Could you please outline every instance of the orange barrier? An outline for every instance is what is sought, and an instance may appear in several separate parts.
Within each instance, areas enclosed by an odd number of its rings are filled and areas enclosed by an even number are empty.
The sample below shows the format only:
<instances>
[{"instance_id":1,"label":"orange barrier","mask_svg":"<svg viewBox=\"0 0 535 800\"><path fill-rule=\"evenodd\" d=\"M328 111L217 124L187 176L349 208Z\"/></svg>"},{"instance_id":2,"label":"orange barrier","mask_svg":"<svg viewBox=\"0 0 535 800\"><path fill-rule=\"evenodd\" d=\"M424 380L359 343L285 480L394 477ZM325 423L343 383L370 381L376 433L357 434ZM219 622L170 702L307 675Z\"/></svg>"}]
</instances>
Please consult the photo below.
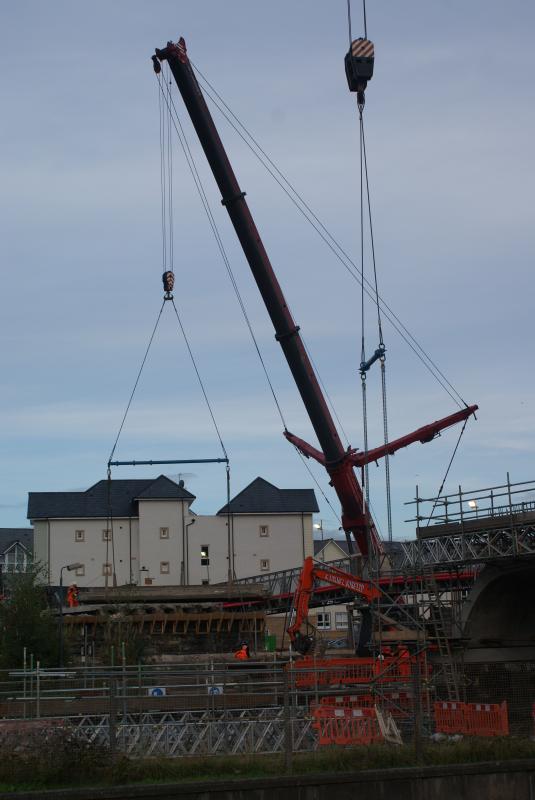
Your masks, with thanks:
<instances>
[{"instance_id":1,"label":"orange barrier","mask_svg":"<svg viewBox=\"0 0 535 800\"><path fill-rule=\"evenodd\" d=\"M447 701L434 703L434 710L436 732L448 734L460 734L485 737L500 736L507 736L509 732L508 715L506 700L499 704L464 703Z\"/></svg>"},{"instance_id":2,"label":"orange barrier","mask_svg":"<svg viewBox=\"0 0 535 800\"><path fill-rule=\"evenodd\" d=\"M382 736L374 709L339 708L327 706L317 707L314 713L315 720L312 727L318 730L318 744L322 746L327 745L368 745L382 740Z\"/></svg>"},{"instance_id":3,"label":"orange barrier","mask_svg":"<svg viewBox=\"0 0 535 800\"><path fill-rule=\"evenodd\" d=\"M405 716L413 708L413 697L407 692L401 692L389 691L374 695L369 693L350 695L328 696L320 698L319 702L321 706L343 707L350 708L354 707L359 708L373 708L378 704L385 707L394 716ZM317 704L311 704L311 710L317 707Z\"/></svg>"},{"instance_id":4,"label":"orange barrier","mask_svg":"<svg viewBox=\"0 0 535 800\"><path fill-rule=\"evenodd\" d=\"M443 701L434 703L435 728L437 733L454 734L465 733L464 703L459 702Z\"/></svg>"},{"instance_id":5,"label":"orange barrier","mask_svg":"<svg viewBox=\"0 0 535 800\"><path fill-rule=\"evenodd\" d=\"M315 659L311 657L306 657L295 662L293 666L296 688L311 688L325 686L340 686L371 683L385 683L408 682L411 672L411 664L417 663L415 658L386 657L382 658L349 658ZM418 662L422 678L426 678L426 670L424 658L419 658Z\"/></svg>"},{"instance_id":6,"label":"orange barrier","mask_svg":"<svg viewBox=\"0 0 535 800\"><path fill-rule=\"evenodd\" d=\"M465 704L466 734L486 737L499 736L507 736L509 732L507 705L506 700L500 704Z\"/></svg>"}]
</instances>

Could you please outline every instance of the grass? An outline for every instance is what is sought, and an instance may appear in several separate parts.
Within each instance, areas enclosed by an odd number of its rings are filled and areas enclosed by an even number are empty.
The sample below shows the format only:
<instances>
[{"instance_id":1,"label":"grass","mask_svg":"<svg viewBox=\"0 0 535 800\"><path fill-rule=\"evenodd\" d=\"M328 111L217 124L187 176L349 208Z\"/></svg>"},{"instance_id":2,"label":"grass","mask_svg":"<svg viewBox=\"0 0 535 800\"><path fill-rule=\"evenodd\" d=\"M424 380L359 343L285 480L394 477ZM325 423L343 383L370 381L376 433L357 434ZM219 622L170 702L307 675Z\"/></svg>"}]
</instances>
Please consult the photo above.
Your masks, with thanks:
<instances>
[{"instance_id":1,"label":"grass","mask_svg":"<svg viewBox=\"0 0 535 800\"><path fill-rule=\"evenodd\" d=\"M173 782L256 778L284 775L283 756L236 756L197 758L152 758L131 760L123 756L112 759L108 752L91 748L65 750L51 758L45 748L30 755L3 751L0 760L0 790L6 792L26 791L36 789L90 786L110 786L122 784ZM294 755L292 765L294 774L331 773L416 766L414 749L409 746L376 745L369 747L326 749L314 753ZM423 749L423 765L439 765L535 758L535 743L528 740L506 738L502 739L469 739L425 745Z\"/></svg>"}]
</instances>

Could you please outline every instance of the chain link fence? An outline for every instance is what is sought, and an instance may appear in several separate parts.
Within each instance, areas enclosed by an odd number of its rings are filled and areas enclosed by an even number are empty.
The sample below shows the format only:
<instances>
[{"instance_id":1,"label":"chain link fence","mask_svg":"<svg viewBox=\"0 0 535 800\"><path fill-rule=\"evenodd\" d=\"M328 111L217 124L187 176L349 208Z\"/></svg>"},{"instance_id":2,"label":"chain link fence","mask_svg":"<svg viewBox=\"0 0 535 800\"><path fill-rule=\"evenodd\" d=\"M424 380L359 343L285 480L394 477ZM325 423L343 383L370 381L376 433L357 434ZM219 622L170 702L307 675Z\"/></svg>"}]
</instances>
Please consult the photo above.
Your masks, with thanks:
<instances>
[{"instance_id":1,"label":"chain link fence","mask_svg":"<svg viewBox=\"0 0 535 800\"><path fill-rule=\"evenodd\" d=\"M61 725L86 744L103 747L132 756L200 756L233 754L294 753L316 750L319 746L318 720L328 707L334 715L367 715L378 709L382 718L389 718L401 741L419 746L438 732L435 705L447 700L439 666L415 656L402 662L393 660L337 658L284 661L274 660L242 663L202 662L169 666L130 666L53 670L22 670L4 674L0 686L0 744L16 736ZM483 708L505 703L510 737L531 738L533 734L533 707L535 700L535 662L517 661L491 664L457 664L460 701L466 704L483 704Z\"/></svg>"}]
</instances>

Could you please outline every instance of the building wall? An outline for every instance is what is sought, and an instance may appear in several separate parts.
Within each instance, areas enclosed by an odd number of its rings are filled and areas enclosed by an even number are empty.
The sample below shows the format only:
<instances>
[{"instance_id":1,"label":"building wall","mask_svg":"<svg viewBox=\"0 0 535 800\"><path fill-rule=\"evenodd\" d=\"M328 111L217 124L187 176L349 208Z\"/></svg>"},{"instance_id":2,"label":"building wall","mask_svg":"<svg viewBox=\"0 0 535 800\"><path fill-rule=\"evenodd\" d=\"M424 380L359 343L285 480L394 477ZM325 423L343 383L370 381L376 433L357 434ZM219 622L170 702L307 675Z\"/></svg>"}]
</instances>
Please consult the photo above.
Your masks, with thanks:
<instances>
[{"instance_id":1,"label":"building wall","mask_svg":"<svg viewBox=\"0 0 535 800\"><path fill-rule=\"evenodd\" d=\"M139 501L139 518L114 518L113 527L116 578L118 586L131 582L143 585L169 585L213 583L225 582L228 577L228 532L226 516L191 515L187 501L167 500ZM233 565L235 577L240 578L272 571L282 570L301 565L305 557L313 553L312 514L235 515L230 519L233 538ZM84 575L64 572L64 582L75 582L80 586L101 586L113 584L113 575L104 575L104 563L112 564L112 548L110 540L107 551L103 533L108 523L105 519L38 521L34 522L36 559L49 566L48 583L58 585L61 566L77 562L84 564ZM76 530L83 531L83 541L76 541ZM208 547L208 558L201 552Z\"/></svg>"},{"instance_id":2,"label":"building wall","mask_svg":"<svg viewBox=\"0 0 535 800\"><path fill-rule=\"evenodd\" d=\"M36 556L46 564L49 556L49 584L59 585L61 567L73 563L80 563L84 565L84 575L64 570L64 583L76 582L80 586L97 586L112 585L113 575L105 576L105 564L112 565L112 542L103 540L103 532L108 529L109 523L107 519L86 519L80 520L50 520L50 541L48 545L46 531L47 521L35 523L37 548ZM138 525L137 519L117 518L113 520L113 545L115 553L115 570L118 585L129 583L131 579L131 549L134 556L133 547ZM75 531L83 531L83 541L77 540Z\"/></svg>"},{"instance_id":3,"label":"building wall","mask_svg":"<svg viewBox=\"0 0 535 800\"><path fill-rule=\"evenodd\" d=\"M257 515L233 515L233 528L236 577L244 577L269 572L282 570L301 565L305 557L313 553L312 526L312 514L295 514L277 515L273 514ZM267 527L267 535L262 535L261 528L264 532Z\"/></svg>"},{"instance_id":4,"label":"building wall","mask_svg":"<svg viewBox=\"0 0 535 800\"><path fill-rule=\"evenodd\" d=\"M48 583L50 583L48 549L48 521L45 520L35 521L33 525L34 533L34 562L43 565L44 577Z\"/></svg>"},{"instance_id":5,"label":"building wall","mask_svg":"<svg viewBox=\"0 0 535 800\"><path fill-rule=\"evenodd\" d=\"M149 582L154 585L178 585L184 582L183 552L185 537L185 524L190 518L187 502L175 500L148 500L139 502L139 583L143 585Z\"/></svg>"},{"instance_id":6,"label":"building wall","mask_svg":"<svg viewBox=\"0 0 535 800\"><path fill-rule=\"evenodd\" d=\"M317 553L316 558L321 561L326 562L338 560L342 559L347 557L347 555L338 545L331 541L328 541L325 545L322 550Z\"/></svg>"}]
</instances>

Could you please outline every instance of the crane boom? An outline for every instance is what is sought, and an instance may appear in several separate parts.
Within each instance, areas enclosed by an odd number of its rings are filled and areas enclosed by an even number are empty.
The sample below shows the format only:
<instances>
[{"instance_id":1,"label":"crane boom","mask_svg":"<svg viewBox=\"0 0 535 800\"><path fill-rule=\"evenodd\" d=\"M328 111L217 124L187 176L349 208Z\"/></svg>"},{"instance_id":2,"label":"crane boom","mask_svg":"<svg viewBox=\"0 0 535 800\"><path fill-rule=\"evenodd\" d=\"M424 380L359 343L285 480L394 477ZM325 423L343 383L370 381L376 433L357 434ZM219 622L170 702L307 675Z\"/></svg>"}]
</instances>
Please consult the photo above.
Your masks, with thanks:
<instances>
[{"instance_id":1,"label":"crane boom","mask_svg":"<svg viewBox=\"0 0 535 800\"><path fill-rule=\"evenodd\" d=\"M288 635L295 649L304 654L310 649L312 642L311 638L303 634L301 629L308 616L310 601L317 581L322 581L329 584L341 587L363 598L369 603L381 596L381 592L377 586L372 583L345 572L337 567L316 563L310 555L305 559L293 599L294 621L288 629Z\"/></svg>"},{"instance_id":2,"label":"crane boom","mask_svg":"<svg viewBox=\"0 0 535 800\"><path fill-rule=\"evenodd\" d=\"M381 551L381 542L372 518L367 508L362 490L354 471L356 450L344 448L302 340L255 224L242 190L239 185L187 55L185 42L182 37L178 43L169 42L164 49L158 49L152 58L155 72L161 71L160 63L167 60L222 196L221 202L226 208L275 329L275 337L280 344L321 448L321 454L285 430L285 436L308 456L307 448L319 454L339 499L342 510L342 526L346 534L350 553L354 552L352 535L362 555L368 555L369 551ZM476 407L464 411L467 417Z\"/></svg>"}]
</instances>

